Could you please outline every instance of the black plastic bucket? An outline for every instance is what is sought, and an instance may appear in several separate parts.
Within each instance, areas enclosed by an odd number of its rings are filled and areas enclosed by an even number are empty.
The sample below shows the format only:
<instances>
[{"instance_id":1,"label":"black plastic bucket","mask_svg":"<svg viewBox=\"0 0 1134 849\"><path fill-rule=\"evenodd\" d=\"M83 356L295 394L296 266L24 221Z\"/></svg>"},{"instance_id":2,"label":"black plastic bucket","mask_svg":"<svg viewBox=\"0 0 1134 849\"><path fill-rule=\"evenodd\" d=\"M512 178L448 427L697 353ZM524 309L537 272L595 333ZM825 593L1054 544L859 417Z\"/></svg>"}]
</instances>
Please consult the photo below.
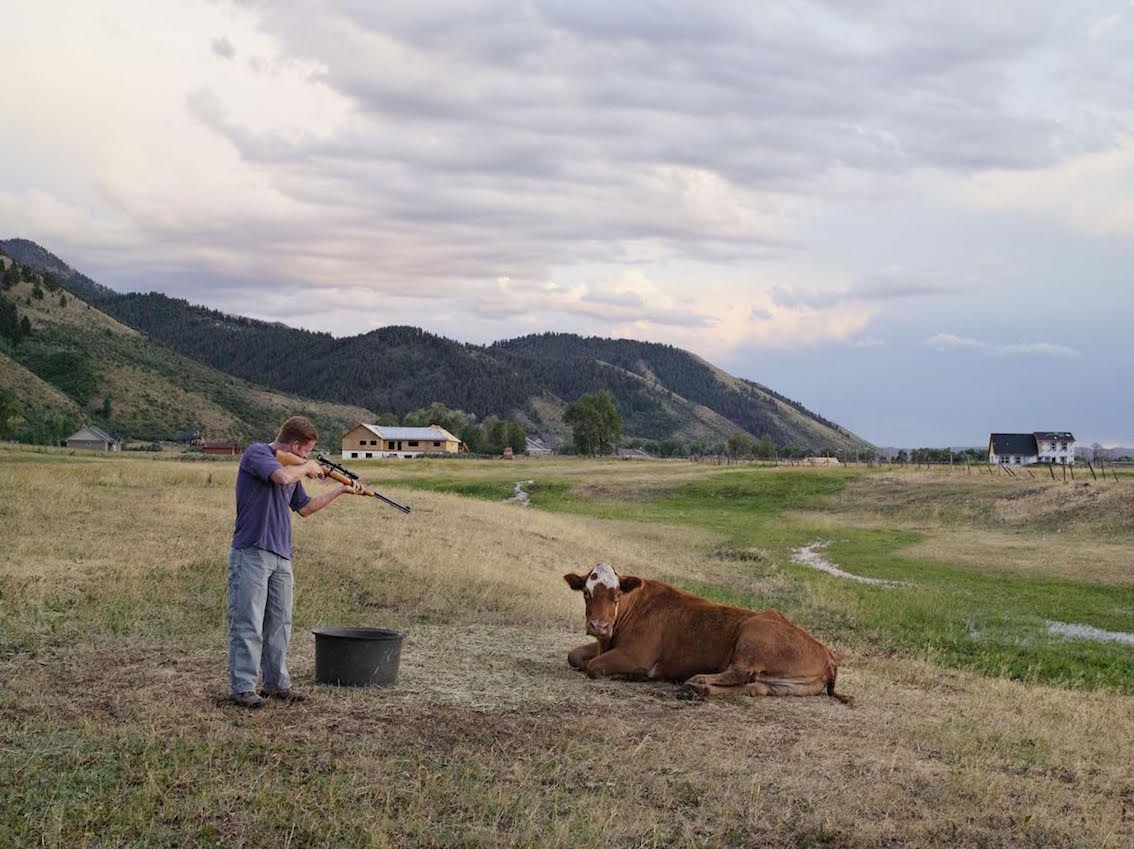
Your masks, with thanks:
<instances>
[{"instance_id":1,"label":"black plastic bucket","mask_svg":"<svg viewBox=\"0 0 1134 849\"><path fill-rule=\"evenodd\" d=\"M397 675L403 634L391 630L360 627L327 627L314 629L315 641L315 679L317 683L351 686L392 685Z\"/></svg>"}]
</instances>

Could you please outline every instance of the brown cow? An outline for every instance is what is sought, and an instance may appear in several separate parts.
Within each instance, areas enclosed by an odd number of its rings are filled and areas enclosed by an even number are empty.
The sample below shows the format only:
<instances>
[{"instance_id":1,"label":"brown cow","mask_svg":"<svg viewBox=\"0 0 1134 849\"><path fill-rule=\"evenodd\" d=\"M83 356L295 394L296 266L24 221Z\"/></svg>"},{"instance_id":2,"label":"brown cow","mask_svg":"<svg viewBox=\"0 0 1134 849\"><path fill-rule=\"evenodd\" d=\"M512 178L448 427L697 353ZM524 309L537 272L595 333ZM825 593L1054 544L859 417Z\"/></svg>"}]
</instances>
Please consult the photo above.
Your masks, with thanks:
<instances>
[{"instance_id":1,"label":"brown cow","mask_svg":"<svg viewBox=\"0 0 1134 849\"><path fill-rule=\"evenodd\" d=\"M838 665L828 649L773 608L758 612L715 603L689 594L666 584L631 576L619 576L607 563L599 563L585 575L565 574L564 579L573 590L584 592L586 607L586 632L597 639L568 653L568 664L592 677L618 675L682 682L696 695L742 693L753 696L800 696L826 694L848 704L854 700L834 691Z\"/></svg>"}]
</instances>

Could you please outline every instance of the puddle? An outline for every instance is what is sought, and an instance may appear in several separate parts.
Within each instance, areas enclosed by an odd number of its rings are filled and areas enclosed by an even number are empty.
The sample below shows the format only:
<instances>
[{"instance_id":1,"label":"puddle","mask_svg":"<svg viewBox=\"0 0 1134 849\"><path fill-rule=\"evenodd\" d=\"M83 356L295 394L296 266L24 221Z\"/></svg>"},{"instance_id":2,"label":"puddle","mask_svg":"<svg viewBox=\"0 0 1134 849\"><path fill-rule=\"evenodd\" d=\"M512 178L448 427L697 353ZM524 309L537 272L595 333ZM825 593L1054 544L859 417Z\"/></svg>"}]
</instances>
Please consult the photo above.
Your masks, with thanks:
<instances>
[{"instance_id":1,"label":"puddle","mask_svg":"<svg viewBox=\"0 0 1134 849\"><path fill-rule=\"evenodd\" d=\"M819 541L793 551L792 561L798 564L803 565L825 572L834 576L862 583L881 586L909 586L908 582L896 581L860 576L844 571L825 558L819 551L827 546L829 542Z\"/></svg>"},{"instance_id":2,"label":"puddle","mask_svg":"<svg viewBox=\"0 0 1134 849\"><path fill-rule=\"evenodd\" d=\"M1103 642L1117 642L1134 645L1134 633L1106 631L1089 625L1051 621L1046 621L1047 629L1049 634L1076 639L1084 639Z\"/></svg>"}]
</instances>

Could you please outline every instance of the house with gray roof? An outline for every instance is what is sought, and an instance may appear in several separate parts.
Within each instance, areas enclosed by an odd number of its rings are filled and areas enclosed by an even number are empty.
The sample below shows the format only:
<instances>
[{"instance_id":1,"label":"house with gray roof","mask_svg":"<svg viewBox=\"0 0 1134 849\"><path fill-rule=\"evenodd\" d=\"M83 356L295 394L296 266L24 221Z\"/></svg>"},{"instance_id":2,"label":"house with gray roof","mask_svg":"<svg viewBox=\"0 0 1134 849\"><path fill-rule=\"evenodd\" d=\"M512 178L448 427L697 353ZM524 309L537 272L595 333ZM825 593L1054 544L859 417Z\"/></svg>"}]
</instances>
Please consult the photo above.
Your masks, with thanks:
<instances>
[{"instance_id":1,"label":"house with gray roof","mask_svg":"<svg viewBox=\"0 0 1134 849\"><path fill-rule=\"evenodd\" d=\"M989 463L1000 465L1028 465L1038 463L1046 463L1064 465L1074 465L1074 448L1075 438L1071 432L1034 432L1030 433L990 433L988 452Z\"/></svg>"},{"instance_id":2,"label":"house with gray roof","mask_svg":"<svg viewBox=\"0 0 1134 849\"><path fill-rule=\"evenodd\" d=\"M373 425L361 423L342 435L341 450L343 459L365 459L385 457L395 457L408 458L430 453L454 454L459 452L463 444L460 439L437 424L426 427L406 427Z\"/></svg>"},{"instance_id":3,"label":"house with gray roof","mask_svg":"<svg viewBox=\"0 0 1134 849\"><path fill-rule=\"evenodd\" d=\"M107 451L112 452L121 450L121 441L96 426L87 425L66 439L66 446L71 449L97 451Z\"/></svg>"}]
</instances>

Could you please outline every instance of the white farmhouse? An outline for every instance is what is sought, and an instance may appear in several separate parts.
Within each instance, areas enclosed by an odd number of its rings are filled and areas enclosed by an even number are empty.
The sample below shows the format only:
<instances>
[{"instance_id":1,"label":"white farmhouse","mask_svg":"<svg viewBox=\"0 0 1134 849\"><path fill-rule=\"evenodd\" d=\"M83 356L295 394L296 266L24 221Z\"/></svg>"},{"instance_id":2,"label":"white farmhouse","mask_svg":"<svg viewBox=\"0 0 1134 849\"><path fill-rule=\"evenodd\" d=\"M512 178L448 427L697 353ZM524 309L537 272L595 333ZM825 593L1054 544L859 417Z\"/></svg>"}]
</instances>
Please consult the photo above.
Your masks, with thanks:
<instances>
[{"instance_id":1,"label":"white farmhouse","mask_svg":"<svg viewBox=\"0 0 1134 849\"><path fill-rule=\"evenodd\" d=\"M1075 438L1071 432L1036 432L1034 435L1037 443L1038 457L1039 462L1051 463L1063 465L1070 465L1074 463L1074 448Z\"/></svg>"},{"instance_id":2,"label":"white farmhouse","mask_svg":"<svg viewBox=\"0 0 1134 849\"><path fill-rule=\"evenodd\" d=\"M1069 432L1035 432L1031 433L992 433L989 438L988 463L1000 465L1028 465L1038 463L1046 463L1064 465L1074 465L1074 449L1075 437Z\"/></svg>"}]
</instances>

